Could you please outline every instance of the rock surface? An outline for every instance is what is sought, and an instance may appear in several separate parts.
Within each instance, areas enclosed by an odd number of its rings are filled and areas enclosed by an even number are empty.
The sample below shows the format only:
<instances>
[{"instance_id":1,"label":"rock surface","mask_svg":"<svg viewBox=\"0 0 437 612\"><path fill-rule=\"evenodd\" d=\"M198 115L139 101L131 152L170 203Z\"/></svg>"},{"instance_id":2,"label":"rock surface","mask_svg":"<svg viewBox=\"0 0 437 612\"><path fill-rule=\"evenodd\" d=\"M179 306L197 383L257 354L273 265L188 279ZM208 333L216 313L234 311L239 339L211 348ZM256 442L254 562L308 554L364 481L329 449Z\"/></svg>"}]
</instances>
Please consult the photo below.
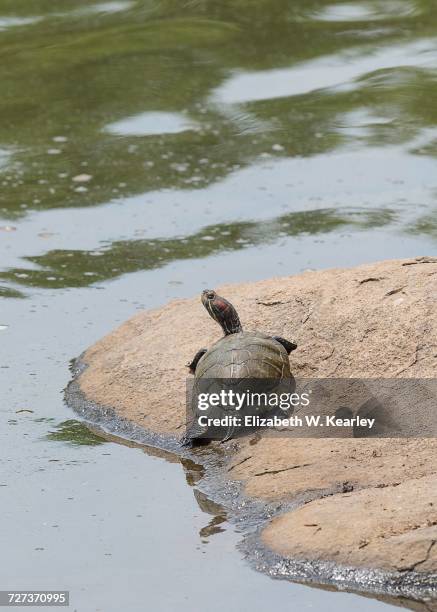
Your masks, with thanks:
<instances>
[{"instance_id":1,"label":"rock surface","mask_svg":"<svg viewBox=\"0 0 437 612\"><path fill-rule=\"evenodd\" d=\"M290 355L291 369L296 377L434 377L437 371L437 258L421 260L391 261L348 269L307 272L298 276L219 288L221 292L236 305L245 329L257 329L297 341L299 348ZM185 365L200 348L209 346L222 336L220 328L212 322L197 297L189 300L177 300L160 309L138 314L86 351L83 360L89 366L80 379L80 386L88 398L100 404L112 406L126 417L154 432L177 435L185 424L185 380L188 375Z\"/></svg>"},{"instance_id":2,"label":"rock surface","mask_svg":"<svg viewBox=\"0 0 437 612\"><path fill-rule=\"evenodd\" d=\"M396 486L365 489L352 493L339 494L316 500L294 511L282 515L272 521L265 529L262 536L264 543L284 556L332 561L351 566L373 567L391 570L435 571L437 566L437 474L426 477L409 479Z\"/></svg>"},{"instance_id":3,"label":"rock surface","mask_svg":"<svg viewBox=\"0 0 437 612\"><path fill-rule=\"evenodd\" d=\"M224 469L228 478L242 482L245 495L270 502L279 500L282 513L265 526L260 538L268 548L285 557L328 560L346 566L379 568L391 571L437 573L437 439L313 439L273 437L268 432L228 443L225 447L229 459ZM291 370L296 377L437 378L437 258L424 257L411 260L387 261L354 268L305 273L292 277L219 288L219 292L236 305L245 329L257 329L296 341L299 348L290 355ZM140 313L86 351L82 358L87 367L77 381L86 400L114 409L116 413L150 432L172 437L182 436L185 424L185 365L200 347L209 347L222 333L210 318L196 298L174 301L161 309Z\"/></svg>"}]
</instances>

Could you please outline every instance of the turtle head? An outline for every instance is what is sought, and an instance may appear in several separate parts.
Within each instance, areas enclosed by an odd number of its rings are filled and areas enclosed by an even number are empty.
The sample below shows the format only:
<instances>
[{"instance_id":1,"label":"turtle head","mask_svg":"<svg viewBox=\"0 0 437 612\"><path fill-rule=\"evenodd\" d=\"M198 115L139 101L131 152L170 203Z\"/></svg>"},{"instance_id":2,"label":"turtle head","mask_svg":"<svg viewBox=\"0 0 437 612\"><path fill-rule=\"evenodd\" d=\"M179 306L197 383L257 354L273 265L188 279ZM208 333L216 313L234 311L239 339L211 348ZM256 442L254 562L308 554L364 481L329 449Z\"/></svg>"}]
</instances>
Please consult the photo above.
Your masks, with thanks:
<instances>
[{"instance_id":1,"label":"turtle head","mask_svg":"<svg viewBox=\"0 0 437 612\"><path fill-rule=\"evenodd\" d=\"M210 315L222 328L225 335L241 332L242 328L236 309L234 308L232 304L212 290L204 290L202 293L201 299L204 306Z\"/></svg>"}]
</instances>

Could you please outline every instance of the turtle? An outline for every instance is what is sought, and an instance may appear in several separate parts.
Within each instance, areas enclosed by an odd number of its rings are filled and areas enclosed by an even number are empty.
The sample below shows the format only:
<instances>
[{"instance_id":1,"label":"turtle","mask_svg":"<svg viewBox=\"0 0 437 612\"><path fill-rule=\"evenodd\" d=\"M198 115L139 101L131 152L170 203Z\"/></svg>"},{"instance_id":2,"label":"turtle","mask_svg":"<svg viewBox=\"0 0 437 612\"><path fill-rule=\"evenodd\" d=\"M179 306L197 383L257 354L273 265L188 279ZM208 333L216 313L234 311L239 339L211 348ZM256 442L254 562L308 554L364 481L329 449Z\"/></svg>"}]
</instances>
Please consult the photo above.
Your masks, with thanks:
<instances>
[{"instance_id":1,"label":"turtle","mask_svg":"<svg viewBox=\"0 0 437 612\"><path fill-rule=\"evenodd\" d=\"M284 379L294 379L290 369L289 354L297 348L297 344L279 336L273 336L257 331L244 331L235 307L227 300L219 295L213 290L207 289L202 292L201 299L203 305L209 314L222 328L224 336L209 349L203 348L198 351L192 360L186 365L195 378L195 383L204 379L222 379L238 381L244 379L275 379L272 383ZM188 430L181 443L186 444L205 433L200 431L197 425ZM223 441L232 436L233 431L228 431Z\"/></svg>"}]
</instances>

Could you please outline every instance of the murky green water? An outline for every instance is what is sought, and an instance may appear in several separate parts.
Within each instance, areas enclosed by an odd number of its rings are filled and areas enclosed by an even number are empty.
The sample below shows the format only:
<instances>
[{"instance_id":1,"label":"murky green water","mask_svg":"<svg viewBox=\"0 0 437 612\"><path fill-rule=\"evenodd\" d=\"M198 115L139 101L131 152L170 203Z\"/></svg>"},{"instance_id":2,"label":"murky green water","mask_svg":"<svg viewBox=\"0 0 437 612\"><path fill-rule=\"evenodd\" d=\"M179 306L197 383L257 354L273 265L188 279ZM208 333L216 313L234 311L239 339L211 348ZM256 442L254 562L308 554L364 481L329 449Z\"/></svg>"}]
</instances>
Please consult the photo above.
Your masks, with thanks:
<instances>
[{"instance_id":1,"label":"murky green water","mask_svg":"<svg viewBox=\"0 0 437 612\"><path fill-rule=\"evenodd\" d=\"M387 606L372 600L273 581L248 569L235 549L238 536L221 515L209 516L200 495L185 484L181 465L130 447L104 441L83 429L63 403L60 392L69 379L68 361L139 308L155 306L221 283L296 273L303 269L356 264L384 258L435 254L437 246L437 6L430 0L386 0L335 2L309 0L119 1L95 3L66 0L0 0L0 389L0 441L0 540L5 559L0 588L70 588L73 610L197 609L202 597L210 610L293 608L370 610Z\"/></svg>"}]
</instances>

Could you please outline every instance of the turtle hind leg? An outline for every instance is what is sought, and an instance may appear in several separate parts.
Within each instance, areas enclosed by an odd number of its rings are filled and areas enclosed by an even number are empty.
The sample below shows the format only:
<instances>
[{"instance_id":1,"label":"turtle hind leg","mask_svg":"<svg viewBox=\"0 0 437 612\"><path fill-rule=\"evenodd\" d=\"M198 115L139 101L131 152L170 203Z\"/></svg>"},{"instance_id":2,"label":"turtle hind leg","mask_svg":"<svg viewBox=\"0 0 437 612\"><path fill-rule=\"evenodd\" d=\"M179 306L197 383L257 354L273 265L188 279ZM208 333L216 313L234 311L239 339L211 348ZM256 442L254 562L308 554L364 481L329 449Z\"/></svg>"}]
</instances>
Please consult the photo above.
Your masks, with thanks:
<instances>
[{"instance_id":1,"label":"turtle hind leg","mask_svg":"<svg viewBox=\"0 0 437 612\"><path fill-rule=\"evenodd\" d=\"M188 448L193 448L199 446L203 446L209 443L210 440L205 438L200 438L192 437L190 433L187 433L179 439L179 444L181 447Z\"/></svg>"},{"instance_id":2,"label":"turtle hind leg","mask_svg":"<svg viewBox=\"0 0 437 612\"><path fill-rule=\"evenodd\" d=\"M185 447L191 448L193 445L193 439L186 434L181 438L180 437L179 444L180 446Z\"/></svg>"},{"instance_id":3,"label":"turtle hind leg","mask_svg":"<svg viewBox=\"0 0 437 612\"><path fill-rule=\"evenodd\" d=\"M198 363L203 356L207 351L207 349L203 348L198 351L194 357L192 361L186 364L190 372L190 373L194 374Z\"/></svg>"},{"instance_id":4,"label":"turtle hind leg","mask_svg":"<svg viewBox=\"0 0 437 612\"><path fill-rule=\"evenodd\" d=\"M179 441L179 444L184 447L190 447L197 446L201 444L208 443L210 439L206 435L208 431L208 427L202 427L199 423L196 418L187 424L185 433Z\"/></svg>"},{"instance_id":5,"label":"turtle hind leg","mask_svg":"<svg viewBox=\"0 0 437 612\"><path fill-rule=\"evenodd\" d=\"M281 337L277 336L273 336L273 339L280 343L286 350L288 355L289 354L296 349L297 349L297 344L293 342L287 340Z\"/></svg>"}]
</instances>

